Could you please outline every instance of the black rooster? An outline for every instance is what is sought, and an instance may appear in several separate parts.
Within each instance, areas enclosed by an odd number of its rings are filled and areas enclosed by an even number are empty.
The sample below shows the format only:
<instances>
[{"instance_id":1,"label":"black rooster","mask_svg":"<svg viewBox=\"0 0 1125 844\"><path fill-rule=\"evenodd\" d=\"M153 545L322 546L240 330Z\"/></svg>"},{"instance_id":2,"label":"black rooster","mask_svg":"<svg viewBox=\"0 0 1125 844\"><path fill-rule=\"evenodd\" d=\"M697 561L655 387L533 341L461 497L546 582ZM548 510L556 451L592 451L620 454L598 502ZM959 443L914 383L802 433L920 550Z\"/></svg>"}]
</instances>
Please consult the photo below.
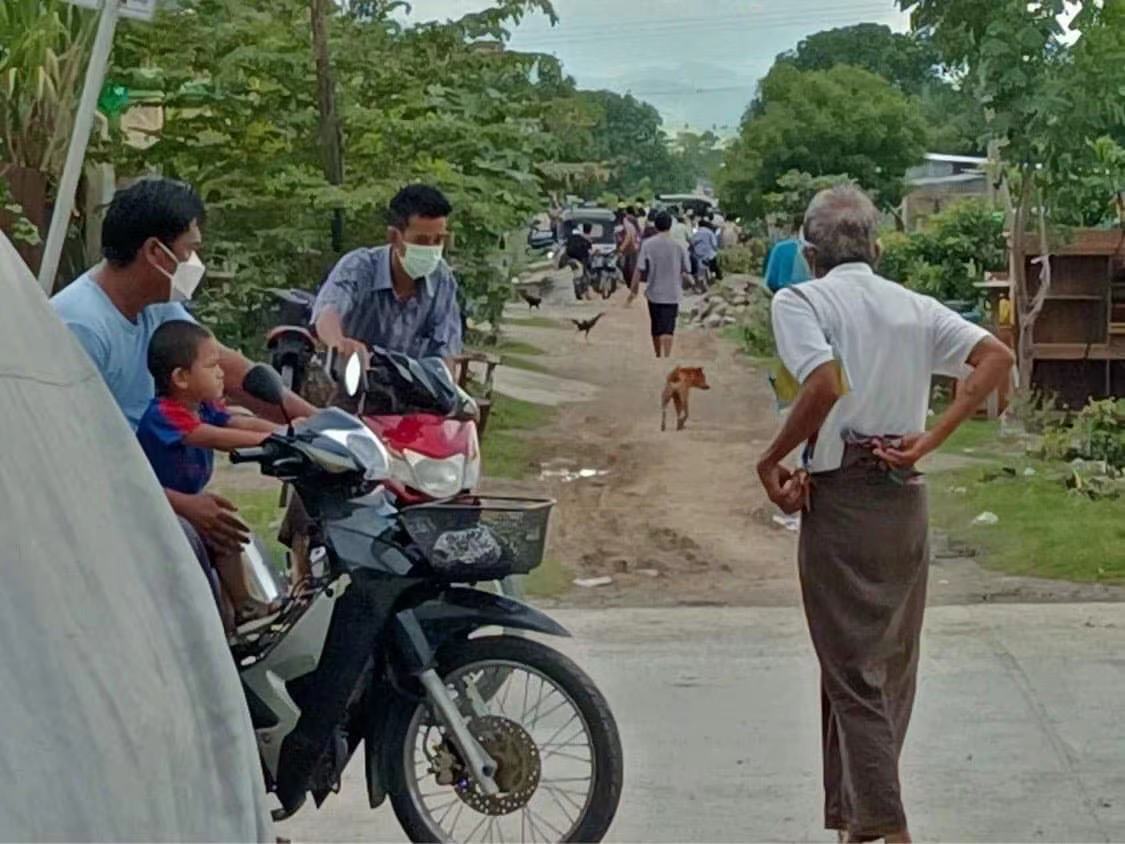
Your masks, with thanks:
<instances>
[{"instance_id":1,"label":"black rooster","mask_svg":"<svg viewBox=\"0 0 1125 844\"><path fill-rule=\"evenodd\" d=\"M587 342L589 341L589 333L605 313L600 313L589 320L578 320L572 319L571 321L576 325L577 331L585 333Z\"/></svg>"},{"instance_id":2,"label":"black rooster","mask_svg":"<svg viewBox=\"0 0 1125 844\"><path fill-rule=\"evenodd\" d=\"M520 291L520 296L529 304L529 310L534 309L539 309L542 301L542 297L535 296L525 291Z\"/></svg>"}]
</instances>

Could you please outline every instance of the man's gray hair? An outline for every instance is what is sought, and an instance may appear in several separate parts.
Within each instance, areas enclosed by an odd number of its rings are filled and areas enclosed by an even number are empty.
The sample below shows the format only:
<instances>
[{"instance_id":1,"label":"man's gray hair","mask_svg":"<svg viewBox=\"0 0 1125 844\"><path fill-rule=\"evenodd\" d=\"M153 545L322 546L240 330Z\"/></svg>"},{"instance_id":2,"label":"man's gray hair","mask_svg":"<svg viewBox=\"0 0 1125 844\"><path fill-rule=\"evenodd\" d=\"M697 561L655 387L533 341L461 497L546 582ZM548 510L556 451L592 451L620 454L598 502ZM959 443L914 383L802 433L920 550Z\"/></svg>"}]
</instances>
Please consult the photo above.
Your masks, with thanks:
<instances>
[{"instance_id":1,"label":"man's gray hair","mask_svg":"<svg viewBox=\"0 0 1125 844\"><path fill-rule=\"evenodd\" d=\"M821 191L813 198L804 216L803 239L816 250L814 258L817 271L824 273L841 264L856 262L875 264L877 257L877 240L880 215L874 204L862 190L853 185L839 185Z\"/></svg>"}]
</instances>

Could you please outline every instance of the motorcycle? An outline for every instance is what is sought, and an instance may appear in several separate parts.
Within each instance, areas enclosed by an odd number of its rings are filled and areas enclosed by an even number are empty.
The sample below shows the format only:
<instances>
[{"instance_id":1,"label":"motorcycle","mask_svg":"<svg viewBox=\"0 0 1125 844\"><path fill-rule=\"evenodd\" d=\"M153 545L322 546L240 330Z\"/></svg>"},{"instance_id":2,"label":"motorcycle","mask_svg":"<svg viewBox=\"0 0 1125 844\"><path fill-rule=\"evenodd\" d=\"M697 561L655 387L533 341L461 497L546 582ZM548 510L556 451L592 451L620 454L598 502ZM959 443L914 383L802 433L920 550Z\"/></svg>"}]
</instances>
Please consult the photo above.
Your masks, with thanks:
<instances>
[{"instance_id":1,"label":"motorcycle","mask_svg":"<svg viewBox=\"0 0 1125 844\"><path fill-rule=\"evenodd\" d=\"M610 298L616 290L620 272L615 251L611 249L602 249L595 246L590 258L590 286L605 299Z\"/></svg>"},{"instance_id":2,"label":"motorcycle","mask_svg":"<svg viewBox=\"0 0 1125 844\"><path fill-rule=\"evenodd\" d=\"M697 258L695 262L694 285L694 291L698 294L705 294L710 288L713 282L714 277L710 262Z\"/></svg>"},{"instance_id":3,"label":"motorcycle","mask_svg":"<svg viewBox=\"0 0 1125 844\"><path fill-rule=\"evenodd\" d=\"M377 388L364 393L357 414L386 446L391 458L391 476L386 485L401 506L406 507L467 495L479 484L481 476L481 451L476 418L454 418L431 412L407 412L397 396ZM516 598L523 597L518 579L507 577L497 584L502 594ZM378 385L383 376L380 370L387 362L376 356L373 367L365 375L368 382ZM338 363L334 351L328 355L327 370L335 377Z\"/></svg>"},{"instance_id":4,"label":"motorcycle","mask_svg":"<svg viewBox=\"0 0 1125 844\"><path fill-rule=\"evenodd\" d=\"M267 333L266 344L271 356L271 365L279 372L286 387L299 393L304 385L316 348L315 340L309 328L315 296L307 291L295 289L272 289L271 293L280 301L277 324Z\"/></svg>"},{"instance_id":5,"label":"motorcycle","mask_svg":"<svg viewBox=\"0 0 1125 844\"><path fill-rule=\"evenodd\" d=\"M339 786L344 767L363 743L369 804L374 808L388 800L410 840L598 841L606 834L619 803L623 766L621 745L612 711L592 682L571 660L537 641L505 635L480 635L483 628L517 629L566 637L567 631L543 613L513 599L465 586L532 570L541 563L552 500L472 497L400 508L391 492L393 455L362 420L337 408L328 408L268 439L259 447L234 451L232 463L257 463L263 473L294 485L316 525L312 578L273 619L231 645L254 725L268 790L312 765L305 785L318 806ZM441 414L470 415L441 361L415 361L375 350L385 381L376 389L403 398L403 404ZM325 746L285 753L282 747L302 716L301 702L317 697L320 674L358 678ZM282 407L283 384L275 370L260 365L248 372L243 389L258 400ZM361 363L353 357L344 369L347 392L356 396L365 386ZM348 674L336 664L342 656L363 663ZM382 645L363 653L365 629ZM281 819L299 807L299 803L276 814ZM339 637L360 637L352 648Z\"/></svg>"}]
</instances>

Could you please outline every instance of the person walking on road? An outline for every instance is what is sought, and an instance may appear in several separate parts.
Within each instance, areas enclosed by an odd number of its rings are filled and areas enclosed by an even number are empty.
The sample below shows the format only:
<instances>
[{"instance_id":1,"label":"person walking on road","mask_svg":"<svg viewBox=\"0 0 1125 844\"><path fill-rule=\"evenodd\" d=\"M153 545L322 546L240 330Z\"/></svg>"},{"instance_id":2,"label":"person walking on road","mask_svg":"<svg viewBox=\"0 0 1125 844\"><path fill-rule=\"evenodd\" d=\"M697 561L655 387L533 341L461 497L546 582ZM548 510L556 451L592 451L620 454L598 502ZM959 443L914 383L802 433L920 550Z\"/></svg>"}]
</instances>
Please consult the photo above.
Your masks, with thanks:
<instances>
[{"instance_id":1,"label":"person walking on road","mask_svg":"<svg viewBox=\"0 0 1125 844\"><path fill-rule=\"evenodd\" d=\"M646 281L646 295L650 317L653 350L657 358L671 356L675 328L684 285L692 283L687 247L671 237L672 218L668 211L659 211L653 219L657 234L645 241L641 248L627 304L636 298L641 280Z\"/></svg>"},{"instance_id":2,"label":"person walking on road","mask_svg":"<svg viewBox=\"0 0 1125 844\"><path fill-rule=\"evenodd\" d=\"M914 465L937 448L1008 378L1014 362L1012 352L997 339L936 301L876 275L878 212L865 193L850 185L819 192L804 216L804 252L816 279L778 292L772 302L772 319L780 360L802 386L782 428L759 462L758 474L770 499L788 514L803 510L798 554L800 579L808 627L821 670L824 825L848 841L911 841L901 797L899 763L914 700L929 561L927 491ZM925 433L932 374L967 378L953 403ZM803 469L791 472L781 461L804 443Z\"/></svg>"},{"instance_id":3,"label":"person walking on road","mask_svg":"<svg viewBox=\"0 0 1125 844\"><path fill-rule=\"evenodd\" d=\"M638 254L640 246L640 233L636 226L635 220L631 219L630 209L620 209L615 216L615 237L617 248L621 263L622 277L627 282L631 282L636 270Z\"/></svg>"}]
</instances>

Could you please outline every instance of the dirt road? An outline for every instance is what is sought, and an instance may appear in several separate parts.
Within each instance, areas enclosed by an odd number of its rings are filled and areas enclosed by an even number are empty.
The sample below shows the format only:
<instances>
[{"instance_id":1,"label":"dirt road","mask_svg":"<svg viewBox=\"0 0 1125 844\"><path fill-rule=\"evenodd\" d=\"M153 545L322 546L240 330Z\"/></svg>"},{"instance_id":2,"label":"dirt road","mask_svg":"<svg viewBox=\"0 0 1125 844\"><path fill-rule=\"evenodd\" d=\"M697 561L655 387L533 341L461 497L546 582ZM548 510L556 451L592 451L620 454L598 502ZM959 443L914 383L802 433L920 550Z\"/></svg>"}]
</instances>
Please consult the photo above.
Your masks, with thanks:
<instances>
[{"instance_id":1,"label":"dirt road","mask_svg":"<svg viewBox=\"0 0 1125 844\"><path fill-rule=\"evenodd\" d=\"M593 401L563 406L552 428L537 434L548 469L603 469L608 475L568 482L550 478L540 484L560 499L549 555L565 562L578 577L612 576L613 586L575 590L567 602L582 605L685 605L726 604L789 605L798 601L794 569L795 535L770 524L772 511L753 473L755 459L777 422L765 377L712 333L682 331L672 362L656 360L651 351L644 302L625 309L623 293L609 302L546 310L543 316L558 320L558 328L512 326L507 333L545 350L533 360L555 374L601 387ZM665 377L673 364L702 365L712 389L691 394L691 418L684 432L661 432L659 399ZM587 343L568 321L571 316L587 316L606 311ZM527 316L514 308L512 316Z\"/></svg>"},{"instance_id":2,"label":"dirt road","mask_svg":"<svg viewBox=\"0 0 1125 844\"><path fill-rule=\"evenodd\" d=\"M611 301L536 310L536 325L518 324L532 315L525 306L511 307L506 335L544 350L531 361L563 380L560 411L550 428L535 433L537 451L549 472L596 470L607 474L565 482L552 476L518 485L522 490L543 492L559 498L548 555L566 564L577 578L613 577L612 585L573 589L561 602L576 606L780 606L800 603L795 564L797 535L773 523L776 511L762 493L753 467L779 422L765 374L713 332L679 329L673 361L657 361L651 352L644 302L625 309L622 292ZM1094 584L1076 584L1004 576L986 570L971 559L941 553L941 540L931 573L930 604L966 604L990 601L1065 601L1122 600L1122 590ZM703 366L712 390L691 393L692 418L683 432L660 432L660 395L666 374L676 364ZM586 318L605 311L587 343L570 322L571 318ZM592 398L574 402L576 381L597 386ZM518 383L526 373L513 373ZM538 394L550 387L540 382Z\"/></svg>"}]
</instances>

